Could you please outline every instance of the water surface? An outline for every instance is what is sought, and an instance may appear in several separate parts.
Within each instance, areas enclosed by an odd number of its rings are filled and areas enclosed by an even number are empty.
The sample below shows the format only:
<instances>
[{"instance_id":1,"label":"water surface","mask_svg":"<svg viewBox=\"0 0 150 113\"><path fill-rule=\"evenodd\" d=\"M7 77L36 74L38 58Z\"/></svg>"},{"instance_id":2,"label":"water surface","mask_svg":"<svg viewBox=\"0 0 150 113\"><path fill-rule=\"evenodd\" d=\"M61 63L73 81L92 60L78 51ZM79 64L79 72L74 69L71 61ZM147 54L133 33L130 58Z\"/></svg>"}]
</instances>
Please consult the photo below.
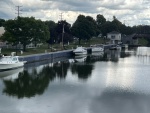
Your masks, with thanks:
<instances>
[{"instance_id":1,"label":"water surface","mask_svg":"<svg viewBox=\"0 0 150 113\"><path fill-rule=\"evenodd\" d=\"M86 56L72 58L66 59L53 59L54 62L48 61L25 65L25 67L19 69L6 72L0 73L1 78L0 81L0 113L150 113L150 76L149 72L150 64L150 48L142 47L136 49L121 51L108 51L104 53L98 53Z\"/></svg>"}]
</instances>

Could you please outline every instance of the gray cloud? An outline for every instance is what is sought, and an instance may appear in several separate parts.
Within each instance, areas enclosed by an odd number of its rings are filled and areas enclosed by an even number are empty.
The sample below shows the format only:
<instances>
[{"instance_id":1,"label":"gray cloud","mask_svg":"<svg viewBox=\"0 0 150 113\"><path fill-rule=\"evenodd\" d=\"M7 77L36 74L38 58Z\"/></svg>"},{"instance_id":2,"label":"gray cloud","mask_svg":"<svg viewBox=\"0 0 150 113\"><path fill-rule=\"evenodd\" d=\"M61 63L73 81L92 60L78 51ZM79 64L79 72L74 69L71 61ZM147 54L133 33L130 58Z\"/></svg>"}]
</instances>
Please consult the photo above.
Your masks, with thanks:
<instances>
[{"instance_id":1,"label":"gray cloud","mask_svg":"<svg viewBox=\"0 0 150 113\"><path fill-rule=\"evenodd\" d=\"M75 20L78 15L79 14L83 14L92 16L95 18L97 14L103 14L106 18L111 17L114 15L118 18L118 19L123 21L125 19L127 20L132 19L130 20L134 19L135 15L137 16L137 20L132 22L132 24L137 25L138 23L138 19L140 19L139 21L145 22L145 18L146 20L150 19L150 17L145 13L150 13L150 9L149 11L150 5L150 1L148 0L101 0L36 0L36 3L35 0L25 1L27 0L1 0L0 3L0 17L6 19L14 18L15 17L16 7L14 6L19 5L21 5L22 13L23 17L24 16L28 15L37 17L43 19L48 19L46 18L58 20L58 16L60 12L64 12L63 13L71 16L67 18L67 20L72 22L75 21ZM142 18L141 16L140 18L140 14L143 14ZM149 24L147 20L146 22Z\"/></svg>"}]
</instances>

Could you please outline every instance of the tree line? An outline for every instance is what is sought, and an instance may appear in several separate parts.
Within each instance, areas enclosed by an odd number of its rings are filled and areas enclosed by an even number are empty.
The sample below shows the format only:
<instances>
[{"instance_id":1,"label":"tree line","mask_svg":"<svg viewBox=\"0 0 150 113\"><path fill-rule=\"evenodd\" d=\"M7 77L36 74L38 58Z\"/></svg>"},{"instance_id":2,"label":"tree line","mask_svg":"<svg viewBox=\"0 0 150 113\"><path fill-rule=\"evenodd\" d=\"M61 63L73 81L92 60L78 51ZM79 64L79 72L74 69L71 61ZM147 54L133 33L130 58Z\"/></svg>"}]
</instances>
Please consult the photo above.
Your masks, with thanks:
<instances>
[{"instance_id":1,"label":"tree line","mask_svg":"<svg viewBox=\"0 0 150 113\"><path fill-rule=\"evenodd\" d=\"M47 21L42 21L33 17L16 17L18 18L8 20L0 19L0 26L4 26L6 32L4 34L1 38L1 40L6 41L13 44L13 45L17 45L19 43L23 44L23 48L25 52L26 48L26 45L30 44L32 42L36 47L37 43L46 42L49 44L59 43L63 42L63 44L70 42L72 42L74 38L77 38L79 42L79 45L81 40L89 41L92 37L96 37L100 34L104 37L108 33L112 31L117 31L121 33L122 34L128 35L133 33L142 34L150 34L150 26L146 25L128 26L127 26L121 22L114 16L113 17L112 21L106 20L106 19L103 15L99 14L98 14L95 20L93 17L89 16L79 15L76 20L72 25L66 21L65 20L61 20L56 23L55 22L51 20Z\"/></svg>"}]
</instances>

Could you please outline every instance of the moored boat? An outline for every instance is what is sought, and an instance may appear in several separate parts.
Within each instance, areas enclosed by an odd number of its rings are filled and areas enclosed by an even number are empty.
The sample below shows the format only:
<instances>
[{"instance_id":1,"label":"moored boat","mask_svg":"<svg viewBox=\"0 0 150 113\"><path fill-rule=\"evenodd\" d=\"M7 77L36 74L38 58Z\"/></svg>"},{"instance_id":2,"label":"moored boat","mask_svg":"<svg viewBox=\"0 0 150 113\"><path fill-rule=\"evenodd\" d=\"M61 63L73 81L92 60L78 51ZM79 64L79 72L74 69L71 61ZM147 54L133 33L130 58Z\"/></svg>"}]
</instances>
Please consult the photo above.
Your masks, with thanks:
<instances>
[{"instance_id":1,"label":"moored boat","mask_svg":"<svg viewBox=\"0 0 150 113\"><path fill-rule=\"evenodd\" d=\"M90 47L92 47L92 52L103 52L104 51L104 47L101 45L95 45Z\"/></svg>"},{"instance_id":2,"label":"moored boat","mask_svg":"<svg viewBox=\"0 0 150 113\"><path fill-rule=\"evenodd\" d=\"M23 67L26 62L27 61L19 61L18 57L20 56L4 56L0 58L0 71L5 71L18 68L21 67Z\"/></svg>"},{"instance_id":3,"label":"moored boat","mask_svg":"<svg viewBox=\"0 0 150 113\"><path fill-rule=\"evenodd\" d=\"M76 55L86 55L87 54L87 50L83 47L78 47L72 52Z\"/></svg>"}]
</instances>

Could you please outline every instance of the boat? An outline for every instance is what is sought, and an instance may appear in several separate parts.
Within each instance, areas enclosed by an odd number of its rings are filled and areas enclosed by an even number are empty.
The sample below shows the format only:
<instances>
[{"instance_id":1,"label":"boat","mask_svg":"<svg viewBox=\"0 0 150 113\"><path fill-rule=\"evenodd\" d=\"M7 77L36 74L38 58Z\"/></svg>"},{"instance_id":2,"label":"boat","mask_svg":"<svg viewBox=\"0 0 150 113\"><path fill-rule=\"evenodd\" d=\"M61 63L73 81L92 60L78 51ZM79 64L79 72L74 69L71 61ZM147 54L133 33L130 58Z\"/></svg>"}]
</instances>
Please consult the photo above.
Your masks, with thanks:
<instances>
[{"instance_id":1,"label":"boat","mask_svg":"<svg viewBox=\"0 0 150 113\"><path fill-rule=\"evenodd\" d=\"M2 56L0 59L0 71L5 71L18 68L23 67L26 62L27 61L19 61L19 56Z\"/></svg>"},{"instance_id":2,"label":"boat","mask_svg":"<svg viewBox=\"0 0 150 113\"><path fill-rule=\"evenodd\" d=\"M104 47L103 44L98 44L100 45L91 45L92 53L97 52L103 52L104 51Z\"/></svg>"},{"instance_id":3,"label":"boat","mask_svg":"<svg viewBox=\"0 0 150 113\"><path fill-rule=\"evenodd\" d=\"M93 46L92 48L92 52L103 52L104 50L104 48L100 46Z\"/></svg>"},{"instance_id":4,"label":"boat","mask_svg":"<svg viewBox=\"0 0 150 113\"><path fill-rule=\"evenodd\" d=\"M78 47L72 52L76 55L86 55L87 54L87 50L83 47Z\"/></svg>"}]
</instances>

